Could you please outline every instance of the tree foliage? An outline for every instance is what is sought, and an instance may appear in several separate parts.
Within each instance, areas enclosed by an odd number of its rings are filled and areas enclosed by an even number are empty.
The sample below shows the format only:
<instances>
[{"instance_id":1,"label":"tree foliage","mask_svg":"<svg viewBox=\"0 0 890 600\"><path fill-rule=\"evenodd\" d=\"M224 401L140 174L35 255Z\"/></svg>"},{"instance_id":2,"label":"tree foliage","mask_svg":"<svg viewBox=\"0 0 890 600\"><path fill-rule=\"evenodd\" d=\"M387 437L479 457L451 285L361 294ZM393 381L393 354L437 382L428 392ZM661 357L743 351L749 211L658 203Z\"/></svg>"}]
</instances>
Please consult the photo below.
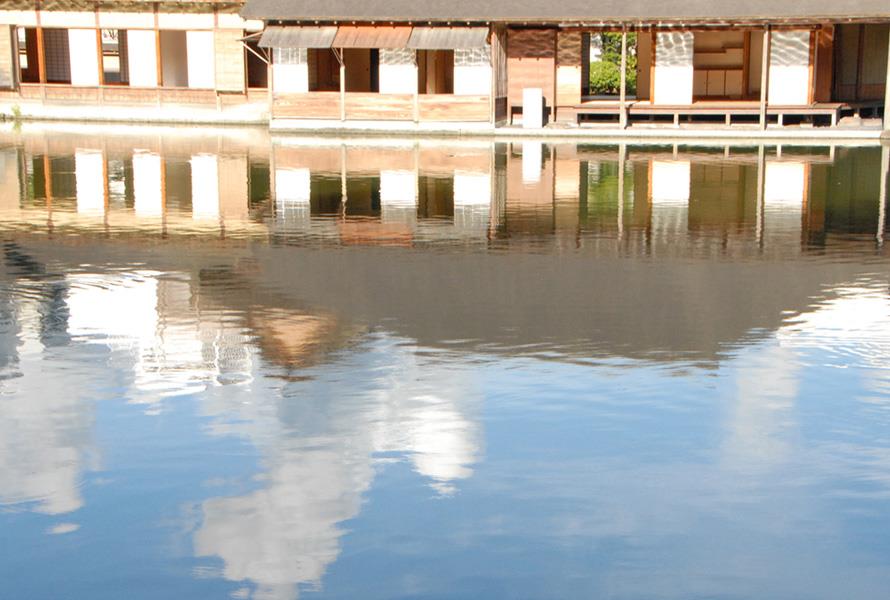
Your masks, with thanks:
<instances>
[{"instance_id":1,"label":"tree foliage","mask_svg":"<svg viewBox=\"0 0 890 600\"><path fill-rule=\"evenodd\" d=\"M591 34L591 44L597 43L601 49L600 61L590 62L590 93L594 95L615 95L620 93L621 33L615 32L604 32L602 33ZM636 94L637 73L636 34L630 32L627 36L626 86L628 95Z\"/></svg>"}]
</instances>

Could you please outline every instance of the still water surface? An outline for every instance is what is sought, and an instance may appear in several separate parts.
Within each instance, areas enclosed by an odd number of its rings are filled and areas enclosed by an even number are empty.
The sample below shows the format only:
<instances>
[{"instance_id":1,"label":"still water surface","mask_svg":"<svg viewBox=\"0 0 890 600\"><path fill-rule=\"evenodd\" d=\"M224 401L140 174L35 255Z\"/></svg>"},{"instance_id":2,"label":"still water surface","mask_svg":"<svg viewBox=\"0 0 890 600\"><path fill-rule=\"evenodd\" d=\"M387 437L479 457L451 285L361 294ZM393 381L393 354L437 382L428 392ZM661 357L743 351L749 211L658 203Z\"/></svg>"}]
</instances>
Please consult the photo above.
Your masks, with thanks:
<instances>
[{"instance_id":1,"label":"still water surface","mask_svg":"<svg viewBox=\"0 0 890 600\"><path fill-rule=\"evenodd\" d=\"M0 597L37 599L554 598L886 598L890 585L890 271L884 242L888 148L616 146L426 140L270 139L254 131L141 130L89 134L37 131L0 134Z\"/></svg>"}]
</instances>

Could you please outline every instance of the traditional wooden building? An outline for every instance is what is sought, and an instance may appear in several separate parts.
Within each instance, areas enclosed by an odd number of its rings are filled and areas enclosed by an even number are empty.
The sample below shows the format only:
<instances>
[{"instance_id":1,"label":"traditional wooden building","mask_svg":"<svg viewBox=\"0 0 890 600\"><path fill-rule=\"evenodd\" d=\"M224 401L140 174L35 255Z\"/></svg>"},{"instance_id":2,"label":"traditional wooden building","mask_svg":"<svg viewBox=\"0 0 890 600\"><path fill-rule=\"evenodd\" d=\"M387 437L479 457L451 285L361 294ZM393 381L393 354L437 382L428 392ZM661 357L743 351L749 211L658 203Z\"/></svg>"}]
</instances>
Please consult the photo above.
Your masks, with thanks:
<instances>
[{"instance_id":1,"label":"traditional wooden building","mask_svg":"<svg viewBox=\"0 0 890 600\"><path fill-rule=\"evenodd\" d=\"M877 117L886 113L890 64L890 5L884 0L799 0L785 4L767 0L714 0L561 2L468 0L432 3L403 0L248 0L244 2L84 2L77 0L9 0L0 17L0 103L18 108L25 116L271 122L273 127L490 130L498 126L611 122L623 128L638 121L760 125L800 123L832 126L844 115Z\"/></svg>"},{"instance_id":2,"label":"traditional wooden building","mask_svg":"<svg viewBox=\"0 0 890 600\"><path fill-rule=\"evenodd\" d=\"M890 5L882 0L772 2L768 1L687 0L655 3L638 0L609 0L593 3L571 0L550 3L526 0L506 2L457 0L444 2L330 0L322 3L299 0L247 0L242 16L265 21L267 26L258 43L272 51L272 117L278 119L382 120L421 123L443 121L499 125L540 120L537 115L523 115L529 90L540 99L543 120L570 123L603 116L613 118L623 126L635 119L706 119L783 123L786 118L835 122L842 110L881 109L886 102L890 30ZM606 33L622 41L620 82L610 98L591 89L591 42Z\"/></svg>"},{"instance_id":3,"label":"traditional wooden building","mask_svg":"<svg viewBox=\"0 0 890 600\"><path fill-rule=\"evenodd\" d=\"M247 22L239 16L240 2L86 2L75 0L7 0L0 5L0 103L28 117L147 121L264 122L268 117L267 64L252 55L242 42L245 34L262 28L261 21Z\"/></svg>"}]
</instances>

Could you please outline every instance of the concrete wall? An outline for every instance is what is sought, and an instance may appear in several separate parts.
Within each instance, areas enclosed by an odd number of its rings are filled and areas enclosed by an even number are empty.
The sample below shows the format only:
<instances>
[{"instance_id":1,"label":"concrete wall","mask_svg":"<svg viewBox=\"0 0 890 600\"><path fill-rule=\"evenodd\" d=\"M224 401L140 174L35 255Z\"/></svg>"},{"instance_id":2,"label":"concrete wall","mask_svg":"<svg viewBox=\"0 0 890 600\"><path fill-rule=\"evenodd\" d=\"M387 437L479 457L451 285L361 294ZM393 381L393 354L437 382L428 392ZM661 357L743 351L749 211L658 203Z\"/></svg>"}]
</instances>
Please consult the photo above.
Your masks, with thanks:
<instances>
[{"instance_id":1,"label":"concrete wall","mask_svg":"<svg viewBox=\"0 0 890 600\"><path fill-rule=\"evenodd\" d=\"M657 33L656 38L655 91L653 102L657 104L680 105L691 104L693 94L693 59L694 37L693 32L679 32Z\"/></svg>"},{"instance_id":2,"label":"concrete wall","mask_svg":"<svg viewBox=\"0 0 890 600\"><path fill-rule=\"evenodd\" d=\"M490 47L475 49L458 49L454 51L454 70L453 83L455 95L490 95L492 83L492 68L490 60Z\"/></svg>"},{"instance_id":3,"label":"concrete wall","mask_svg":"<svg viewBox=\"0 0 890 600\"><path fill-rule=\"evenodd\" d=\"M216 61L214 43L214 33L210 31L186 31L188 87L198 89L213 89L216 83L215 79ZM240 62L243 64L243 57Z\"/></svg>"},{"instance_id":4,"label":"concrete wall","mask_svg":"<svg viewBox=\"0 0 890 600\"><path fill-rule=\"evenodd\" d=\"M157 53L157 39L154 31L136 30L127 30L127 53L128 69L131 87L137 87L154 88L158 86Z\"/></svg>"},{"instance_id":5,"label":"concrete wall","mask_svg":"<svg viewBox=\"0 0 890 600\"><path fill-rule=\"evenodd\" d=\"M379 55L379 92L385 94L415 94L418 84L418 76L414 51L410 49L381 49Z\"/></svg>"},{"instance_id":6,"label":"concrete wall","mask_svg":"<svg viewBox=\"0 0 890 600\"><path fill-rule=\"evenodd\" d=\"M99 63L97 33L96 29L69 29L68 34L70 67L71 75L71 84L77 86L98 86L100 82L99 71Z\"/></svg>"},{"instance_id":7,"label":"concrete wall","mask_svg":"<svg viewBox=\"0 0 890 600\"><path fill-rule=\"evenodd\" d=\"M775 105L801 105L809 103L809 82L810 42L811 34L809 30L790 30L771 32L770 63L768 98L768 102Z\"/></svg>"}]
</instances>

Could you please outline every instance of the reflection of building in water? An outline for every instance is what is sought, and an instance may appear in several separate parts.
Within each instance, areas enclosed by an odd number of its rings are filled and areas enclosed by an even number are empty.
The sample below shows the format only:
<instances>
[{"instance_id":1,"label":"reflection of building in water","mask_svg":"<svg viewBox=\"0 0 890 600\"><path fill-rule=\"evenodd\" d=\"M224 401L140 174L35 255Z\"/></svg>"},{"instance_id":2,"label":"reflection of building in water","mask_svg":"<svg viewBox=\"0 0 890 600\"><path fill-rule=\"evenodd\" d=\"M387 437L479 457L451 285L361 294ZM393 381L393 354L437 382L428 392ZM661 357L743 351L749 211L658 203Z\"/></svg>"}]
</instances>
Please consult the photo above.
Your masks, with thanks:
<instances>
[{"instance_id":1,"label":"reflection of building in water","mask_svg":"<svg viewBox=\"0 0 890 600\"><path fill-rule=\"evenodd\" d=\"M8 284L0 298L0 373L5 401L0 402L0 505L24 503L36 512L49 515L61 515L78 510L84 503L79 484L83 472L95 464L95 455L92 442L95 397L91 394L90 386L103 379L104 370L100 362L89 362L85 368L75 368L57 356L59 349L69 343L67 332L69 313L65 306L69 288L64 279L47 272L45 265L37 262L11 242L4 246L3 266L6 275L17 280Z\"/></svg>"},{"instance_id":2,"label":"reflection of building in water","mask_svg":"<svg viewBox=\"0 0 890 600\"><path fill-rule=\"evenodd\" d=\"M251 232L267 234L265 226L250 221L249 198L256 196L268 198L268 188L263 192L263 177L252 177L256 164L245 152L225 151L225 143L198 142L163 152L161 145L148 138L128 142L84 136L45 141L43 146L27 151L6 151L3 160L4 187L20 190L5 197L14 199L23 195L21 181L25 182L25 192L15 218L39 223L47 227L100 228L104 231L143 231L204 233ZM10 204L5 211L17 208Z\"/></svg>"},{"instance_id":3,"label":"reflection of building in water","mask_svg":"<svg viewBox=\"0 0 890 600\"><path fill-rule=\"evenodd\" d=\"M132 388L128 396L132 402L144 403L156 410L158 402L164 397L195 392L214 382L247 381L252 376L252 357L247 343L249 339L242 325L227 318L221 312L203 311L196 305L193 284L187 279L159 278L155 273L143 272L111 277L104 275L82 275L69 277L69 333L78 340L106 344L112 351L124 354L118 359L133 367Z\"/></svg>"},{"instance_id":4,"label":"reflection of building in water","mask_svg":"<svg viewBox=\"0 0 890 600\"><path fill-rule=\"evenodd\" d=\"M403 245L458 241L522 245L527 238L550 239L555 247L601 247L615 237L624 251L715 254L750 252L770 254L805 251L808 246L824 244L834 233L876 236L879 232L880 149L793 147L737 147L544 144L538 141L503 143L457 140L436 143L416 140L355 140L284 138L264 150L271 155L267 163L252 158L258 150L207 142L155 143L151 141L81 137L27 141L25 154L3 153L4 179L9 189L27 189L15 218L45 227L101 228L105 232L134 229L162 233L208 233L226 236L253 233L335 240L349 245Z\"/></svg>"},{"instance_id":5,"label":"reflection of building in water","mask_svg":"<svg viewBox=\"0 0 890 600\"><path fill-rule=\"evenodd\" d=\"M204 521L195 535L195 552L200 556L219 556L224 562L223 574L228 580L253 582L257 587L255 598L295 599L301 586L318 587L327 568L338 558L345 522L360 514L363 494L373 485L376 453L407 453L414 467L440 495L454 493L457 482L470 476L480 450L480 427L470 418L479 397L471 382L456 377L400 340L378 339L371 340L364 351L350 354L336 369L353 372L347 383L334 373L316 372L311 380L290 383L282 396L268 400L272 406L249 406L220 403L205 406L219 424L219 431L246 437L262 451L265 471L259 490L241 496L209 500L203 504Z\"/></svg>"},{"instance_id":6,"label":"reflection of building in water","mask_svg":"<svg viewBox=\"0 0 890 600\"><path fill-rule=\"evenodd\" d=\"M276 216L275 229L281 233L301 229L324 235L334 234L346 244L397 245L459 237L484 237L489 221L492 193L492 144L485 142L455 142L445 145L408 141L390 141L322 142L296 139L275 147Z\"/></svg>"}]
</instances>

